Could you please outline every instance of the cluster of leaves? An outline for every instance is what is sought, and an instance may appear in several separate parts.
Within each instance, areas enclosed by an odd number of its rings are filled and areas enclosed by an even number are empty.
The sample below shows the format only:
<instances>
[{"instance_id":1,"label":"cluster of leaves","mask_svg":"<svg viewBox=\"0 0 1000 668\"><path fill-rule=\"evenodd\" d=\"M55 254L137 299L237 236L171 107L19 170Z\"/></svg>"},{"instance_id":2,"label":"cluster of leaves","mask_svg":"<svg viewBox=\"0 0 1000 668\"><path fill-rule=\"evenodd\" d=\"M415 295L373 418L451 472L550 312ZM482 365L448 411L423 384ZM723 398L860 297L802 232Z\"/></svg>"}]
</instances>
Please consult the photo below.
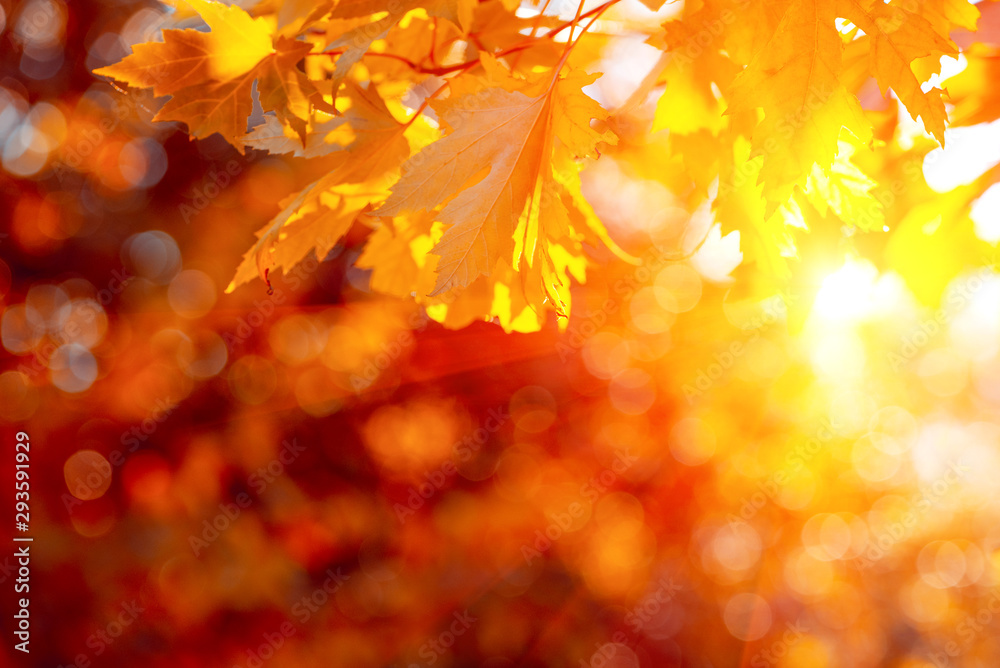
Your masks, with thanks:
<instances>
[{"instance_id":1,"label":"cluster of leaves","mask_svg":"<svg viewBox=\"0 0 1000 668\"><path fill-rule=\"evenodd\" d=\"M164 29L162 42L135 45L133 55L96 73L169 97L156 119L185 122L193 138L219 133L241 152L249 148L325 162L326 174L287 200L239 266L229 290L275 268L286 271L312 252L321 258L357 224L370 230L359 266L371 269L374 290L417 299L432 317L452 327L494 317L508 330L532 331L542 326L549 310L568 315L572 281L584 282L589 258L609 250L627 262L581 192L579 171L601 154L614 153L621 110L612 113L582 91L598 78L582 67L595 61L613 29L593 31L595 21L618 1L610 0L561 23L543 5L535 18L520 18L518 0L327 0L306 3L265 0L249 11L209 0L182 0L176 21L202 20L210 30ZM632 98L641 99L664 85L651 130L669 129L669 152L688 166L693 186L686 196L692 209L707 201L726 228L740 231L745 259L779 281L789 276L787 258L795 254L794 232L814 219L871 232L884 229L883 203L871 194L876 181L859 166L858 153L877 152L884 143L860 100L868 81L875 81L884 96L891 89L911 116L943 144L946 119L942 90L925 85L939 71L941 56L958 54L952 32L974 29L980 12L966 0L775 0L706 0L685 3L680 13L648 36L665 56ZM247 131L255 103L262 109L264 122Z\"/></svg>"},{"instance_id":2,"label":"cluster of leaves","mask_svg":"<svg viewBox=\"0 0 1000 668\"><path fill-rule=\"evenodd\" d=\"M884 203L871 194L876 180L857 166L855 153L882 150L896 123L881 136L858 97L873 98L869 82L876 83L883 96L891 90L912 117L943 145L946 114L941 89L926 85L940 70L942 56L956 56L959 50L949 35L958 30L975 30L979 12L971 3L906 0L902 2L802 0L761 3L727 0L686 4L683 19L667 23L658 42L675 55L661 76L667 88L657 107L654 129L670 128L671 146L700 178L698 185L706 191L712 182L719 184L714 204L720 219L743 233L744 252L772 277L788 277L787 257L795 255L794 230L807 228L806 221L832 218L834 224L868 232L884 229ZM714 156L718 163L705 167L706 156Z\"/></svg>"}]
</instances>

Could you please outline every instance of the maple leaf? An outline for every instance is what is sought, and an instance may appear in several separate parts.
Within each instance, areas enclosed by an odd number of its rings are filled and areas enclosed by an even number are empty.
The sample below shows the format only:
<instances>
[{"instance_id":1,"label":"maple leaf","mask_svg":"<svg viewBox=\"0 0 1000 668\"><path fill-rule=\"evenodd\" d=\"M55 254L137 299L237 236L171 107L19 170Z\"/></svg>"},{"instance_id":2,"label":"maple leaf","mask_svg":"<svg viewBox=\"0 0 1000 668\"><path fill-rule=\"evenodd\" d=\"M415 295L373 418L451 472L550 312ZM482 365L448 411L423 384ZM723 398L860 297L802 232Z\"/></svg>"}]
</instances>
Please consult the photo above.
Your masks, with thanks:
<instances>
[{"instance_id":1,"label":"maple leaf","mask_svg":"<svg viewBox=\"0 0 1000 668\"><path fill-rule=\"evenodd\" d=\"M451 199L437 217L452 228L432 251L442 258L439 269L441 277L434 290L435 294L454 285L468 286L479 275L488 274L496 259L509 252L513 233L512 222L521 212L539 176L541 155L545 150L549 117L548 96L531 97L519 92L491 87L475 98L475 108L438 104L435 109L454 132L412 158L403 166L403 176L393 188L391 196L376 213L381 216L433 209L443 201ZM481 175L486 177L468 189L469 180ZM463 104L469 102L469 98L459 98Z\"/></svg>"},{"instance_id":2,"label":"maple leaf","mask_svg":"<svg viewBox=\"0 0 1000 668\"><path fill-rule=\"evenodd\" d=\"M211 81L212 77L209 61L213 48L205 33L193 29L183 30L163 30L163 43L141 43L134 46L132 54L115 64L95 70L96 74L110 77L138 88L152 88L155 96L170 95L186 87Z\"/></svg>"},{"instance_id":3,"label":"maple leaf","mask_svg":"<svg viewBox=\"0 0 1000 668\"><path fill-rule=\"evenodd\" d=\"M370 208L371 203L385 198L386 190L363 186L342 186L327 176L311 184L295 195L281 201L282 211L257 233L258 240L246 253L226 291L231 292L240 285L263 275L263 269L279 269L286 272L305 258L310 251L315 251L317 259L322 260L350 228L359 215Z\"/></svg>"},{"instance_id":4,"label":"maple leaf","mask_svg":"<svg viewBox=\"0 0 1000 668\"><path fill-rule=\"evenodd\" d=\"M940 90L935 88L924 91L922 87L923 82L914 74L911 65L917 59L930 56L937 57L955 54L957 50L948 38L947 32L940 34L928 20L896 4L886 4L879 0L838 0L838 11L866 33L858 40L869 46L869 68L884 93L891 87L914 120L921 117L927 130L943 144L946 113Z\"/></svg>"},{"instance_id":5,"label":"maple leaf","mask_svg":"<svg viewBox=\"0 0 1000 668\"><path fill-rule=\"evenodd\" d=\"M965 0L773 0L703 0L687 3L647 43L665 52L628 101L611 116L583 90L597 79L585 69L607 57L610 34L630 27L604 3L568 23L551 12L519 17L517 0L267 0L252 10L211 0L177 0L185 22L197 13L208 30L164 30L162 42L136 45L131 56L96 72L168 97L155 119L183 122L193 138L219 133L239 150L254 148L294 158L321 159L309 167L311 184L281 203L281 212L263 228L235 274L230 290L271 268L286 270L311 253L323 257L357 222L372 229L357 265L370 269L372 290L414 299L448 327L492 319L509 331L534 331L544 326L549 311L570 316L575 284L585 281L593 253L633 260L619 249L581 190L580 171L606 149L615 152L611 176L645 179L664 192L676 211L712 211L731 245L739 240L747 263L771 283L793 277L792 257L840 238L842 229L911 231L884 193L872 196L878 176L899 171L878 153L895 142L896 113L876 93L891 90L940 142L947 122L942 93L927 84L943 56L972 43L980 9ZM981 92L996 64L992 45L972 45L968 69L953 79L957 119L970 122L994 119L990 94ZM255 92L264 121L248 131ZM664 89L654 112L644 105L657 85ZM601 81L601 94L614 100L616 88ZM678 237L692 220L675 216ZM645 0L654 11L665 3ZM561 44L568 27L574 38Z\"/></svg>"},{"instance_id":6,"label":"maple leaf","mask_svg":"<svg viewBox=\"0 0 1000 668\"><path fill-rule=\"evenodd\" d=\"M847 126L864 145L871 140L871 128L856 98L845 88L840 79L842 61L843 41L835 26L835 13L832 5L822 0L794 0L784 14L772 37L734 81L729 93L734 111L758 105L764 109L764 119L754 132L753 143L755 153L765 155L759 178L765 184L764 195L773 202L787 201L793 185L803 180L815 163L824 169L828 168L836 155L842 127Z\"/></svg>"},{"instance_id":7,"label":"maple leaf","mask_svg":"<svg viewBox=\"0 0 1000 668\"><path fill-rule=\"evenodd\" d=\"M279 119L295 129L304 142L307 123L310 119L312 108L310 100L318 91L311 81L300 71L296 68L296 63L304 57L312 48L311 44L286 38L278 38L275 55L263 61L255 70L258 77L258 89L260 104L264 111L274 111Z\"/></svg>"},{"instance_id":8,"label":"maple leaf","mask_svg":"<svg viewBox=\"0 0 1000 668\"><path fill-rule=\"evenodd\" d=\"M274 52L271 36L273 30L264 19L251 17L246 11L236 5L228 6L212 0L182 0L196 10L211 30L206 37L210 46L211 56L208 62L214 78L218 80L232 79L249 71L259 62Z\"/></svg>"},{"instance_id":9,"label":"maple leaf","mask_svg":"<svg viewBox=\"0 0 1000 668\"><path fill-rule=\"evenodd\" d=\"M422 147L430 142L430 127L416 119L406 124L397 121L374 85L364 88L349 80L344 98L350 101L350 107L339 116L313 124L306 134L304 143L288 133L288 128L274 116L265 116L265 122L240 139L245 145L277 154L292 154L298 157L318 157L336 153L336 159L330 166L331 180L342 183L357 183L372 180L398 169L410 154L410 141Z\"/></svg>"},{"instance_id":10,"label":"maple leaf","mask_svg":"<svg viewBox=\"0 0 1000 668\"><path fill-rule=\"evenodd\" d=\"M358 63L375 42L385 38L391 29L397 25L410 10L418 6L420 0L391 0L387 3L368 0L350 0L339 3L331 15L336 19L364 17L379 13L385 13L373 21L360 23L342 33L326 47L328 51L344 50L337 58L333 74L333 90L336 94L354 66Z\"/></svg>"},{"instance_id":11,"label":"maple leaf","mask_svg":"<svg viewBox=\"0 0 1000 668\"><path fill-rule=\"evenodd\" d=\"M656 132L669 128L671 134L688 135L704 129L716 135L726 127L723 104L713 91L712 83L717 82L727 89L736 73L737 67L721 55L715 54L688 64L680 59L672 60L667 64L661 77L666 84L666 88L657 105L652 131Z\"/></svg>"},{"instance_id":12,"label":"maple leaf","mask_svg":"<svg viewBox=\"0 0 1000 668\"><path fill-rule=\"evenodd\" d=\"M370 285L375 291L398 297L409 297L420 280L421 270L426 261L428 251L433 245L430 235L432 221L431 216L425 215L422 220L414 221L407 217L384 219L381 225L371 234L357 263L358 267L372 270Z\"/></svg>"},{"instance_id":13,"label":"maple leaf","mask_svg":"<svg viewBox=\"0 0 1000 668\"><path fill-rule=\"evenodd\" d=\"M423 5L430 16L445 18L457 27L465 34L469 33L473 23L475 12L479 5L478 0L425 0Z\"/></svg>"},{"instance_id":14,"label":"maple leaf","mask_svg":"<svg viewBox=\"0 0 1000 668\"><path fill-rule=\"evenodd\" d=\"M441 257L433 295L455 286L467 286L481 275L487 275L500 257L511 257L514 224L536 191L552 157L554 139L558 138L566 148L582 155L592 154L598 141L613 139L590 129L590 119L600 115L600 108L579 91L597 77L574 72L561 79L547 75L530 82L491 86L431 104L452 132L409 159L388 200L375 213L380 216L393 216L410 212L429 211L446 202L436 219L450 227L432 251Z\"/></svg>"},{"instance_id":15,"label":"maple leaf","mask_svg":"<svg viewBox=\"0 0 1000 668\"><path fill-rule=\"evenodd\" d=\"M190 0L189 4L197 10L212 31L205 33L194 30L164 30L164 42L138 45L135 52L119 63L95 71L141 88L152 87L155 95L172 95L171 99L159 110L154 120L184 122L193 137L204 138L217 132L242 152L244 145L241 140L247 132L247 120L253 108L252 93L255 80L262 110L274 112L280 121L295 130L303 147L314 106L324 107L318 88L296 65L313 48L310 43L278 35L272 44L271 29L266 21L252 18L239 7L229 7L205 0Z\"/></svg>"},{"instance_id":16,"label":"maple leaf","mask_svg":"<svg viewBox=\"0 0 1000 668\"><path fill-rule=\"evenodd\" d=\"M148 43L136 45L133 53L114 65L98 69L96 73L114 78L140 88L152 87L157 96L171 94L183 88L212 80L219 81L230 80L252 69L255 65L274 51L271 39L271 30L265 21L253 18L239 7L226 5L208 0L182 0L197 12L210 28L210 33L193 30L163 30L164 43Z\"/></svg>"},{"instance_id":17,"label":"maple leaf","mask_svg":"<svg viewBox=\"0 0 1000 668\"><path fill-rule=\"evenodd\" d=\"M288 270L314 249L318 258L323 258L348 230L358 216L386 198L389 184L394 181L400 166L410 153L410 140L419 146L428 143L420 123L402 124L395 120L375 87L365 89L348 81L347 89L351 107L342 115L320 124L309 133L305 149L284 135L284 126L274 116L245 137L248 144L278 152L300 152L302 156L313 157L335 153L338 158L323 177L281 203L282 210L258 235L259 239L247 253L228 289L232 290L261 273L264 267Z\"/></svg>"},{"instance_id":18,"label":"maple leaf","mask_svg":"<svg viewBox=\"0 0 1000 668\"><path fill-rule=\"evenodd\" d=\"M747 261L756 263L760 271L770 277L780 280L790 278L789 260L796 257L795 231L807 229L797 203L791 198L779 209L767 211L762 196L763 186L758 182L763 160L761 156L753 157L750 144L742 138L737 138L733 145L733 156L727 160L727 166L721 175L715 207L715 215L722 225L722 231L736 230L740 232L741 248Z\"/></svg>"},{"instance_id":19,"label":"maple leaf","mask_svg":"<svg viewBox=\"0 0 1000 668\"><path fill-rule=\"evenodd\" d=\"M154 116L154 121L177 121L185 123L193 137L205 138L217 132L232 143L247 130L247 120L253 108L251 94L256 72L251 71L235 79L218 82L211 82L186 88L183 95L173 96Z\"/></svg>"},{"instance_id":20,"label":"maple leaf","mask_svg":"<svg viewBox=\"0 0 1000 668\"><path fill-rule=\"evenodd\" d=\"M324 156L341 148L336 145L324 141L325 134L323 130L332 126L331 121L316 124L311 131L307 132L304 142L297 132L282 122L273 114L266 114L263 122L238 139L241 145L274 154L290 154L296 157L312 158Z\"/></svg>"},{"instance_id":21,"label":"maple leaf","mask_svg":"<svg viewBox=\"0 0 1000 668\"><path fill-rule=\"evenodd\" d=\"M354 83L348 83L346 91L351 106L343 115L329 124L323 142L338 148L340 160L331 170L334 179L343 183L354 183L367 181L397 170L410 154L410 147L405 135L410 126L397 121L390 112L375 86L371 85L366 89Z\"/></svg>"},{"instance_id":22,"label":"maple leaf","mask_svg":"<svg viewBox=\"0 0 1000 668\"><path fill-rule=\"evenodd\" d=\"M871 195L871 190L876 186L876 182L858 168L850 159L855 149L849 142L841 142L837 157L828 173L815 166L808 178L804 190L805 197L821 216L825 216L828 211L833 211L844 224L855 226L864 231L882 230L885 218L883 205Z\"/></svg>"},{"instance_id":23,"label":"maple leaf","mask_svg":"<svg viewBox=\"0 0 1000 668\"><path fill-rule=\"evenodd\" d=\"M185 122L192 136L202 138L217 132L241 149L237 139L247 132L246 122L253 108L251 94L254 81L260 76L265 86L269 108L280 108L282 114L300 115L302 111L298 94L312 92L289 65L304 53L301 44L286 40L280 42L281 51L276 51L271 38L271 29L265 20L253 18L240 8L206 0L183 0L200 15L211 30L206 33L193 30L164 30L164 43L144 44L121 62L95 71L140 88L153 88L154 94L174 96L158 112L153 120ZM276 95L273 90L280 85L284 93L296 92L289 97Z\"/></svg>"}]
</instances>

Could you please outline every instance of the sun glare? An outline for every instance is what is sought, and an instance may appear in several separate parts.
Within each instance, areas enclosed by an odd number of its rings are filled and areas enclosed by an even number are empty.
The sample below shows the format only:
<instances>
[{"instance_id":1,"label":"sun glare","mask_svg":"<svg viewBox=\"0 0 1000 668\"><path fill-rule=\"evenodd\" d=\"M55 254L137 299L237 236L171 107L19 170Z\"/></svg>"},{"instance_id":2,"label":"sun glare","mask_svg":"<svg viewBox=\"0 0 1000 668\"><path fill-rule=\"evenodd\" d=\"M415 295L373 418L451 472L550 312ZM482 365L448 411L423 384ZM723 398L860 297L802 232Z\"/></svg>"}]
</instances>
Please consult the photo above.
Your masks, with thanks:
<instances>
[{"instance_id":1,"label":"sun glare","mask_svg":"<svg viewBox=\"0 0 1000 668\"><path fill-rule=\"evenodd\" d=\"M872 313L876 305L875 293L878 270L869 262L848 257L842 266L824 279L813 306L814 313L827 321L857 321Z\"/></svg>"},{"instance_id":2,"label":"sun glare","mask_svg":"<svg viewBox=\"0 0 1000 668\"><path fill-rule=\"evenodd\" d=\"M1000 185L995 184L985 191L971 206L970 216L975 226L976 236L987 243L996 244L1000 239Z\"/></svg>"}]
</instances>

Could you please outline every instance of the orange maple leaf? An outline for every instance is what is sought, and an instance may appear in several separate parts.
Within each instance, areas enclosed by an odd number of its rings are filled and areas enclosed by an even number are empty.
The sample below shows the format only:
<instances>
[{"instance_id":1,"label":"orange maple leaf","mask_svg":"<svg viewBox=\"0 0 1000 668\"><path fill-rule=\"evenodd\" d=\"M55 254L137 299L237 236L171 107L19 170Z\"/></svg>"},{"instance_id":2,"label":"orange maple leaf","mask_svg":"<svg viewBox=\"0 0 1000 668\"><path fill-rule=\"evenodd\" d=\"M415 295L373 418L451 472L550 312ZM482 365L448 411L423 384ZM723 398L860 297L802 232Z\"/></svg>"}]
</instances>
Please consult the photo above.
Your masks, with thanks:
<instances>
[{"instance_id":1,"label":"orange maple leaf","mask_svg":"<svg viewBox=\"0 0 1000 668\"><path fill-rule=\"evenodd\" d=\"M613 136L590 129L590 119L603 116L599 106L579 91L597 77L571 71L564 79L545 74L529 82L507 81L431 104L452 132L409 159L403 166L403 174L376 215L389 217L411 212L428 211L447 201L435 219L450 226L432 252L441 258L437 265L438 279L432 294L438 294L454 286L468 286L480 275L487 275L501 257L516 265L517 258L511 258L515 224L551 168L555 140L576 155L593 154L598 141L614 142Z\"/></svg>"}]
</instances>

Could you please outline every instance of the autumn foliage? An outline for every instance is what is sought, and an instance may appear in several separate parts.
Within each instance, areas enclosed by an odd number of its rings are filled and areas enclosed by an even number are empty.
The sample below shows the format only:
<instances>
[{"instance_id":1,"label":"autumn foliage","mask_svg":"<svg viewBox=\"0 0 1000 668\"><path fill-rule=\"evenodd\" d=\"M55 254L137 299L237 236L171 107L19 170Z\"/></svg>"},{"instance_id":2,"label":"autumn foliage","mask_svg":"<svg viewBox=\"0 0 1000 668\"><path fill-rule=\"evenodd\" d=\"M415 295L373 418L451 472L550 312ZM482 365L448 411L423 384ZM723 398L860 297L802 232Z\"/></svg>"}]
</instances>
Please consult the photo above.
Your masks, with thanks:
<instances>
[{"instance_id":1,"label":"autumn foliage","mask_svg":"<svg viewBox=\"0 0 1000 668\"><path fill-rule=\"evenodd\" d=\"M780 668L992 666L998 663L1000 415L1000 2L987 0L165 0L161 3L33 0L1 7L0 204L9 213L0 241L0 421L32 436L33 605L39 665L466 667L559 666L601 668L728 666Z\"/></svg>"},{"instance_id":2,"label":"autumn foliage","mask_svg":"<svg viewBox=\"0 0 1000 668\"><path fill-rule=\"evenodd\" d=\"M454 325L496 316L506 329L532 331L543 324L546 310L568 315L571 281L585 282L589 248L608 248L627 262L580 191L579 170L603 152L627 152L615 133L628 109L606 110L581 90L600 76L584 72L606 36L587 32L616 2L607 2L558 25L543 14L527 22L510 2L324 2L299 8L262 6L252 13L203 0L180 4L198 14L210 30L165 30L162 43L137 44L133 54L97 73L170 98L155 118L184 122L194 138L219 133L236 147L332 160L330 172L289 199L238 268L230 290L272 267L288 269L313 250L322 257L357 222L373 229L360 265L373 271L373 284L432 306L436 318ZM979 10L968 2L691 2L648 39L664 56L633 96L636 101L664 84L652 129L669 129L668 154L690 166L689 207L707 199L725 227L741 231L747 257L774 278L788 278L785 258L794 253L794 231L814 225L838 225L881 233L886 218L863 166L884 149L885 123L864 112L859 96L872 97L864 82L874 81L883 96L891 91L909 115L943 144L946 115L941 89L924 85L940 68L940 57L959 54L951 33L975 30ZM247 132L254 83L264 121ZM424 98L415 110L404 102Z\"/></svg>"},{"instance_id":3,"label":"autumn foliage","mask_svg":"<svg viewBox=\"0 0 1000 668\"><path fill-rule=\"evenodd\" d=\"M372 229L360 266L372 269L374 287L400 296L415 295L437 319L457 327L473 318L496 319L507 329L538 330L550 310L565 319L570 309L572 281L584 283L593 253L634 261L617 247L581 191L579 171L603 153L627 154L631 147L618 142L629 108L607 110L582 90L601 76L585 72L606 37L592 26L617 3L609 1L560 24L543 14L528 22L510 2L323 2L300 7L263 5L252 12L204 0L192 0L178 9L196 12L209 30L164 30L162 42L137 44L132 55L96 73L169 98L155 118L184 122L194 138L219 133L242 153L248 148L330 161L328 173L287 200L238 268L230 290L271 268L288 270L313 250L321 258L357 223ZM709 202L725 228L741 231L745 255L769 277L786 280L795 231L825 224L880 233L887 219L865 166L884 159L886 123L865 113L858 96L873 97L865 82L874 81L882 95L894 94L908 114L943 144L946 112L941 89L924 85L940 68L940 57L958 55L952 32L975 30L979 11L968 2L834 2L804 0L758 3L743 0L690 3L648 38L664 55L632 97L636 101L662 87L652 129L669 129L668 154L689 167L688 206ZM265 114L262 122L247 130L255 98Z\"/></svg>"}]
</instances>

